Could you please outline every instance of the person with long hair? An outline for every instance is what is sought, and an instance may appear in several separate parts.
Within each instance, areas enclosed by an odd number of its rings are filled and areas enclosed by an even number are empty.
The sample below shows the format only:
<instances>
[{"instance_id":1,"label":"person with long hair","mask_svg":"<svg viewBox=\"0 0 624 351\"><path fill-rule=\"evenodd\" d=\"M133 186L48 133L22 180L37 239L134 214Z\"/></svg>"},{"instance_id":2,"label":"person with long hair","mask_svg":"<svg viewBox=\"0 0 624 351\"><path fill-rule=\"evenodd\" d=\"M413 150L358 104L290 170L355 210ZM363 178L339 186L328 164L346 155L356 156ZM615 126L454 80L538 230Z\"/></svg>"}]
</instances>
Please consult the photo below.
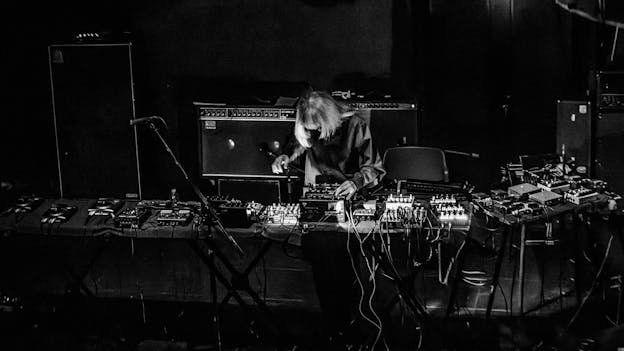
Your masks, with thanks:
<instances>
[{"instance_id":1,"label":"person with long hair","mask_svg":"<svg viewBox=\"0 0 624 351\"><path fill-rule=\"evenodd\" d=\"M340 184L334 195L350 199L360 190L378 183L385 173L379 153L375 150L368 125L359 113L338 102L325 92L309 91L301 97L297 105L294 132L296 142L290 153L277 157L272 165L273 173L283 173L291 162L298 161L305 155L305 185L321 182L336 182ZM352 261L357 262L358 247L355 240L347 240L347 233L335 231L317 231L311 230L302 237L302 247L304 255L311 263L315 285L321 308L325 327L332 347L353 342L357 334L350 337L342 335L347 331L354 320L358 297L356 286L356 269L352 265Z\"/></svg>"},{"instance_id":2,"label":"person with long hair","mask_svg":"<svg viewBox=\"0 0 624 351\"><path fill-rule=\"evenodd\" d=\"M336 192L336 196L345 196L348 200L359 190L377 183L385 173L383 169L381 158L373 146L370 130L366 122L357 112L338 102L325 92L309 91L300 98L296 110L296 118L294 130L296 144L290 155L281 155L275 159L272 165L273 172L279 174L288 168L288 164L296 160L305 154L305 174L304 185L315 184L318 177L341 183Z\"/></svg>"}]
</instances>

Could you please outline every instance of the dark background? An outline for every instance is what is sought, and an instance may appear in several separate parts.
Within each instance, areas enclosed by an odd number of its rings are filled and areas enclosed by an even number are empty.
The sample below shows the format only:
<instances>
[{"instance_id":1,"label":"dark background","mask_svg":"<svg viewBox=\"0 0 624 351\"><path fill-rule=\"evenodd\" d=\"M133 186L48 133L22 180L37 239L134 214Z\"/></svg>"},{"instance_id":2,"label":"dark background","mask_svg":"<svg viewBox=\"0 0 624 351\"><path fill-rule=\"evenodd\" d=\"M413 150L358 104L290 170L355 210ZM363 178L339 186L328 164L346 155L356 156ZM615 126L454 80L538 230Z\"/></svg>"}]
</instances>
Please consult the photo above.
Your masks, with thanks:
<instances>
[{"instance_id":1,"label":"dark background","mask_svg":"<svg viewBox=\"0 0 624 351\"><path fill-rule=\"evenodd\" d=\"M368 0L322 1L306 0L288 1L144 0L128 2L115 1L55 2L35 6L16 2L2 5L2 31L5 36L0 53L2 60L2 152L1 177L25 184L38 193L54 194L57 181L47 51L48 44L70 42L73 34L80 31L110 31L114 37L132 40L138 116L158 114L167 120L174 149L194 175L198 174L196 118L190 102L208 100L225 91L238 91L248 100L282 94L298 85L289 82L307 82L318 90L351 89L372 97L384 94L418 100L422 125L421 144L479 153L483 157L479 161L461 160L451 172L468 178L483 189L498 179L497 167L518 154L555 152L556 99L587 99L589 72L594 69L614 69L620 66L623 44L616 47L614 63L608 59L615 29L568 13L549 0L476 0L382 1ZM143 131L139 137L145 197L160 197L181 180L151 135ZM280 83L274 90L253 89L253 81ZM502 105L509 106L507 115Z\"/></svg>"}]
</instances>

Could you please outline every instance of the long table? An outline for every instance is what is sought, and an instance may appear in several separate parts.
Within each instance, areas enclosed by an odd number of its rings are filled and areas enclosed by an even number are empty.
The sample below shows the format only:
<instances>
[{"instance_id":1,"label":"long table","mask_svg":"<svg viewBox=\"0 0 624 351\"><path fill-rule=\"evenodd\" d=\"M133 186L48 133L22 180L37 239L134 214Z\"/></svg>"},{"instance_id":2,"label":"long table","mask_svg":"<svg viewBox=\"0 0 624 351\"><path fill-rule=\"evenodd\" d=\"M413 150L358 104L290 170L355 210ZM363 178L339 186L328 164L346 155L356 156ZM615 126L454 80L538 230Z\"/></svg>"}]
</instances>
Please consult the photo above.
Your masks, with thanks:
<instances>
[{"instance_id":1,"label":"long table","mask_svg":"<svg viewBox=\"0 0 624 351\"><path fill-rule=\"evenodd\" d=\"M154 209L144 223L137 228L115 228L113 216L89 216L88 210L96 203L96 199L46 199L29 213L11 213L0 217L0 232L9 237L14 236L93 238L104 238L99 246L89 259L86 267L79 269L68 267L67 273L83 293L91 297L97 297L84 281L97 260L116 238L127 238L139 240L173 240L185 242L209 270L210 278L211 301L214 305L217 324L220 306L233 299L253 315L247 302L242 297L240 292L245 291L268 319L273 332L283 330L264 301L255 290L250 287L248 276L253 268L263 257L271 245L271 240L265 240L248 265L241 270L235 267L230 260L236 251L229 248L228 240L211 225L202 223L198 214L186 225L163 226L157 224L158 211ZM40 220L44 214L54 204L63 204L77 207L77 211L64 223L44 223ZM234 230L238 237L257 234L253 228ZM227 290L224 298L219 300L217 295L216 280ZM136 207L138 202L130 200L124 203L124 207Z\"/></svg>"}]
</instances>

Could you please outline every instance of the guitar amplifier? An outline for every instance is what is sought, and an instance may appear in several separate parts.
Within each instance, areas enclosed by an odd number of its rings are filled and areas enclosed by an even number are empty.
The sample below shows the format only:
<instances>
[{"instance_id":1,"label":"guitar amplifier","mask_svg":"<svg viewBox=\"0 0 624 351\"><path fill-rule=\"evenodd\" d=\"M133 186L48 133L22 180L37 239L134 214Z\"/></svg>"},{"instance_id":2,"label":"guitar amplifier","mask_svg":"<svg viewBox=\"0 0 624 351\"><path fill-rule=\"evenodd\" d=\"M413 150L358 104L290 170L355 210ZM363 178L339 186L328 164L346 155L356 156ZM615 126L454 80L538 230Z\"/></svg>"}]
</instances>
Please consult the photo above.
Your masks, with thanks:
<instances>
[{"instance_id":1,"label":"guitar amplifier","mask_svg":"<svg viewBox=\"0 0 624 351\"><path fill-rule=\"evenodd\" d=\"M262 149L266 149L276 154L282 154L284 146L288 143L294 127L294 109L290 108L254 107L229 107L199 103L195 103L200 127L200 166L201 176L206 178L215 177L275 178L285 178L285 176L273 174L271 170L273 159Z\"/></svg>"}]
</instances>

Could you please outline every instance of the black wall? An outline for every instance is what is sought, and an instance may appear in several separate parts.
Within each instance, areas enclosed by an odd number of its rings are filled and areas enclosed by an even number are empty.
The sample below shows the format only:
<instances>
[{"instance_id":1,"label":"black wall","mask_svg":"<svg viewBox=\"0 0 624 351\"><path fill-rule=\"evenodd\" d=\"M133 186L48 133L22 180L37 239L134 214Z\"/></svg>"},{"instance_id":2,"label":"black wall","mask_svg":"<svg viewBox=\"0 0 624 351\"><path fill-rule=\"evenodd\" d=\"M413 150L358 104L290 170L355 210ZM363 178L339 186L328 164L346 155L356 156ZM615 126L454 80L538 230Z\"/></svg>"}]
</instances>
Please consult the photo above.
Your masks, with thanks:
<instances>
[{"instance_id":1,"label":"black wall","mask_svg":"<svg viewBox=\"0 0 624 351\"><path fill-rule=\"evenodd\" d=\"M396 96L417 98L423 110L423 144L482 154L481 160L453 159L456 178L469 178L484 188L497 179L496 167L517 154L554 151L556 99L585 98L588 71L597 67L617 67L622 51L617 49L615 63L606 59L613 30L571 15L547 0L431 0L257 1L140 0L131 2L60 2L36 8L17 4L2 5L3 32L9 34L1 51L4 89L2 119L2 177L33 185L38 192L54 192L56 172L46 45L68 41L72 33L82 30L106 30L133 41L138 115L162 114L170 125L170 137L175 149L193 174L197 174L195 117L190 104L192 100L207 100L225 92L240 92L247 101L260 101L295 92L300 85L289 82L307 82L317 89L351 88L370 95L390 92ZM140 146L146 195L161 196L181 180L150 133L141 133ZM249 81L284 82L271 89L250 89Z\"/></svg>"}]
</instances>

